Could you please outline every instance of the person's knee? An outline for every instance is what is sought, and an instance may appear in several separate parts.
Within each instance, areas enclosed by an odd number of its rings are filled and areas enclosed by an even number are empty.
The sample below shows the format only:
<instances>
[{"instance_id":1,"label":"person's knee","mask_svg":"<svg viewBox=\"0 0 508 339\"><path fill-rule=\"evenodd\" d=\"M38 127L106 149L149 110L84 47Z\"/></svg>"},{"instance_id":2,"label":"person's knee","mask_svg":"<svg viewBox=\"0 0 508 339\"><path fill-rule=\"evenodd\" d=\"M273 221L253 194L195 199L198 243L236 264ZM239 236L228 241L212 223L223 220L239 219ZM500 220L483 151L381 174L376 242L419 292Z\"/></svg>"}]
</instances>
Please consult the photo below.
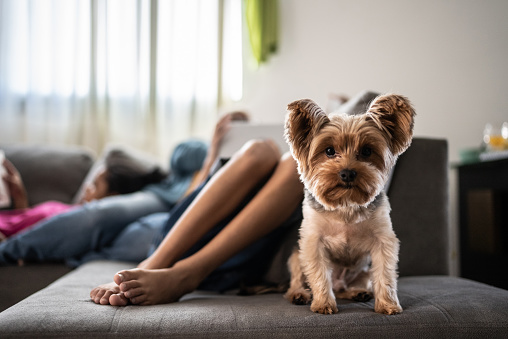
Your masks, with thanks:
<instances>
[{"instance_id":1,"label":"person's knee","mask_svg":"<svg viewBox=\"0 0 508 339\"><path fill-rule=\"evenodd\" d=\"M251 140L244 145L240 151L238 155L249 167L253 168L257 168L259 170L270 170L274 168L277 164L280 157L280 153L277 146L273 141L269 140Z\"/></svg>"}]
</instances>

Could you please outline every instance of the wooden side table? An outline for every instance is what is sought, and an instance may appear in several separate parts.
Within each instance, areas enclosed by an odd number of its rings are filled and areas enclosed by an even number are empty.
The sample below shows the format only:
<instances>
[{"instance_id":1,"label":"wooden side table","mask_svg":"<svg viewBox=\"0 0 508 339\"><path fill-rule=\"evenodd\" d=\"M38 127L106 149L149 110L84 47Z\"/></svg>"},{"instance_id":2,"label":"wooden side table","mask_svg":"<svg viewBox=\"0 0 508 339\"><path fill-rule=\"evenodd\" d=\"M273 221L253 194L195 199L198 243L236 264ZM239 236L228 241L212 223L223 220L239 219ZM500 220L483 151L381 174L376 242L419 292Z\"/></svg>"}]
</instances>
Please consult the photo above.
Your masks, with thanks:
<instances>
[{"instance_id":1,"label":"wooden side table","mask_svg":"<svg viewBox=\"0 0 508 339\"><path fill-rule=\"evenodd\" d=\"M508 289L508 159L491 161L468 164L458 166L459 184L459 221L460 243L460 262L461 276L478 281L487 283L501 288Z\"/></svg>"}]
</instances>

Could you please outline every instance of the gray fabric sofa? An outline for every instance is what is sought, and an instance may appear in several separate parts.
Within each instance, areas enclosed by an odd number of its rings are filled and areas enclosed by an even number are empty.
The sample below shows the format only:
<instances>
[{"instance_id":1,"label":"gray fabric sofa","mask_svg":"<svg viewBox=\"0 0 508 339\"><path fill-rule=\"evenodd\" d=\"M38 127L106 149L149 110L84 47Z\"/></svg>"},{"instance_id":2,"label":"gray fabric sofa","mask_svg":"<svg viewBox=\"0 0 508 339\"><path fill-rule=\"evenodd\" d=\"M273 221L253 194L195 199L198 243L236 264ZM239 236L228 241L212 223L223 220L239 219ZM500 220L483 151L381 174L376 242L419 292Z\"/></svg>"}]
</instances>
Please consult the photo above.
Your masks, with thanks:
<instances>
[{"instance_id":1,"label":"gray fabric sofa","mask_svg":"<svg viewBox=\"0 0 508 339\"><path fill-rule=\"evenodd\" d=\"M401 242L399 270L399 297L404 313L390 317L373 312L373 301L363 302L339 301L339 313L334 315L321 315L312 313L308 306L293 306L278 293L250 296L238 296L235 291L222 294L199 291L184 296L180 302L166 305L117 307L96 305L89 298L89 291L99 284L111 281L113 274L122 268L135 267L134 263L101 261L88 263L68 273L50 285L0 313L0 338L37 337L91 338L120 337L224 338L231 337L246 338L255 337L326 338L330 337L449 338L508 338L508 291L473 281L449 276L448 255L448 184L447 143L443 140L415 138L412 145L398 161L388 194L392 205L392 218L395 230ZM274 282L283 282L288 276L285 261L296 239L296 232L285 240L272 262L265 279ZM5 282L14 270L30 267L0 267L0 299L4 298L14 287ZM34 274L31 279L38 280Z\"/></svg>"}]
</instances>

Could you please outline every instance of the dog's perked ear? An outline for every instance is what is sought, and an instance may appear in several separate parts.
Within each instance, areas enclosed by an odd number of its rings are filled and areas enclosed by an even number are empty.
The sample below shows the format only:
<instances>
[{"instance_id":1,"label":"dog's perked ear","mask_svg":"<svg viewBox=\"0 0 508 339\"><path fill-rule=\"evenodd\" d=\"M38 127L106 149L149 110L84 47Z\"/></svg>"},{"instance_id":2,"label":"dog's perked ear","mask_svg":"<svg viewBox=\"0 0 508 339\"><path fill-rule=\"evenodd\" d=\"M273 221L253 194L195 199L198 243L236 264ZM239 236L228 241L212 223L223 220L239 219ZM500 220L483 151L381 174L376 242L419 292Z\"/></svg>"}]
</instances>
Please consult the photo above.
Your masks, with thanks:
<instances>
[{"instance_id":1,"label":"dog's perked ear","mask_svg":"<svg viewBox=\"0 0 508 339\"><path fill-rule=\"evenodd\" d=\"M285 137L292 151L293 155L299 160L306 159L308 155L311 141L314 134L321 129L324 125L330 121L325 112L313 101L309 99L302 99L290 103L287 108L288 112L285 124Z\"/></svg>"},{"instance_id":2,"label":"dog's perked ear","mask_svg":"<svg viewBox=\"0 0 508 339\"><path fill-rule=\"evenodd\" d=\"M387 138L389 142L391 152L397 156L404 152L410 146L413 134L414 118L416 114L409 100L403 96L393 94L379 95L375 100L373 100L367 112L367 119L371 119L383 131L387 134Z\"/></svg>"}]
</instances>

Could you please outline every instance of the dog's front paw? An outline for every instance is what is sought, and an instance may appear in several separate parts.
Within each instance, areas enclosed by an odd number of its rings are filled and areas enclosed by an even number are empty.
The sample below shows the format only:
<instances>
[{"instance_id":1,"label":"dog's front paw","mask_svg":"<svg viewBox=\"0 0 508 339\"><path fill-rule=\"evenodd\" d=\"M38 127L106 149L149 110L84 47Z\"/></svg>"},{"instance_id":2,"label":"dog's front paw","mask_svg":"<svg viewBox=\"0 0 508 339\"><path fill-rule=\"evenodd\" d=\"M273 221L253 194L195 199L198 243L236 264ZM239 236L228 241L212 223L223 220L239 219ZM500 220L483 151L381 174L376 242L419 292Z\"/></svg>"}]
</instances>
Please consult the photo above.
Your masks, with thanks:
<instances>
[{"instance_id":1,"label":"dog's front paw","mask_svg":"<svg viewBox=\"0 0 508 339\"><path fill-rule=\"evenodd\" d=\"M285 294L285 298L291 302L292 304L299 305L305 305L310 303L312 299L311 293L307 290L306 290L302 288L294 291L289 291Z\"/></svg>"},{"instance_id":2,"label":"dog's front paw","mask_svg":"<svg viewBox=\"0 0 508 339\"><path fill-rule=\"evenodd\" d=\"M402 307L397 303L393 304L383 303L379 302L375 302L375 312L389 315L393 315L402 313L403 311Z\"/></svg>"},{"instance_id":3,"label":"dog's front paw","mask_svg":"<svg viewBox=\"0 0 508 339\"><path fill-rule=\"evenodd\" d=\"M334 302L327 302L323 303L313 302L310 307L312 312L323 314L333 314L338 313L338 309L336 303Z\"/></svg>"}]
</instances>

